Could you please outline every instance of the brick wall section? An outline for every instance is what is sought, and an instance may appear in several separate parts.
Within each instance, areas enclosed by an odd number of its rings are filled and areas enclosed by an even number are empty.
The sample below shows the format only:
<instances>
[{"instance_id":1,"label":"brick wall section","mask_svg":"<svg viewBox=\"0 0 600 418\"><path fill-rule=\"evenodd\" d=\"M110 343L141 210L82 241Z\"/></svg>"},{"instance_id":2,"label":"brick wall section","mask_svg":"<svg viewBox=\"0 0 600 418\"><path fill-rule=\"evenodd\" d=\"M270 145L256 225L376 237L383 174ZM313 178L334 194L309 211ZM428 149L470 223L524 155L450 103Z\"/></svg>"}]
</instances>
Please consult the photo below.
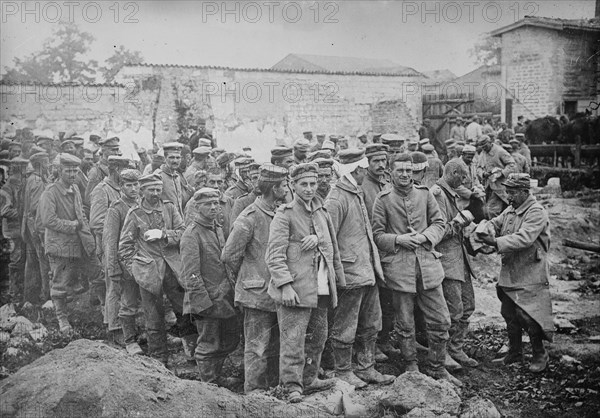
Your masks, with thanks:
<instances>
[{"instance_id":1,"label":"brick wall section","mask_svg":"<svg viewBox=\"0 0 600 418\"><path fill-rule=\"evenodd\" d=\"M502 60L503 78L506 82L506 86L514 96L507 95L507 99L513 97L513 124L520 114L532 119L550 114L554 115L561 112L561 105L564 100L592 100L596 98L596 80L594 70L598 65L598 57L594 57L594 51L597 51L598 35L585 35L581 32L573 33L551 29L525 26L502 34Z\"/></svg>"}]
</instances>

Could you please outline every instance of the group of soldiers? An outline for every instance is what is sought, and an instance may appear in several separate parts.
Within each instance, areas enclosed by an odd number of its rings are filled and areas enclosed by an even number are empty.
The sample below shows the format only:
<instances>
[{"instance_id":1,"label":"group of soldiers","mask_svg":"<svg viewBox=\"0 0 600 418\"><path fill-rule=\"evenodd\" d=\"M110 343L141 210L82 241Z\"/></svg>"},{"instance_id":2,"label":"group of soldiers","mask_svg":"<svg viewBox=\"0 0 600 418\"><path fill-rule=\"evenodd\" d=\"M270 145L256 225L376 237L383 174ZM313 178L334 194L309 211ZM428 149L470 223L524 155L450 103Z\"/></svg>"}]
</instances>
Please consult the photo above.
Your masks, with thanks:
<instances>
[{"instance_id":1,"label":"group of soldiers","mask_svg":"<svg viewBox=\"0 0 600 418\"><path fill-rule=\"evenodd\" d=\"M475 303L465 230L475 218L466 208L490 195L499 197L497 206L490 205L475 237L481 246L499 252L503 258L498 290L509 333L509 354L498 361L505 364L522 360L522 328L529 333L534 355L529 369L543 371L548 359L542 340L551 338L547 262L549 238L547 213L530 192L529 175L516 172L514 158L484 135L465 145L431 176L431 158L397 134L384 134L362 148L340 149L334 138L313 143L307 138L271 149L271 162L257 163L249 156L212 148L212 141L203 138L191 153L193 161L182 160L183 143L163 143L161 155L143 168L120 155L118 137L99 140L100 160L92 164L80 148L64 147L54 156L51 149L31 147L26 159L20 153L9 156L10 175L2 189L1 213L5 226L2 232L14 242L10 268L10 294L16 302L22 297L36 304L51 298L61 332L72 332L67 305L75 295L89 291L91 306L100 306L111 340L122 344L131 355L146 353L167 363L169 355L165 317L171 309L175 314L185 353L197 362L199 380L229 386L237 382L222 372L225 359L243 342L245 393L282 385L290 402L299 402L305 394L330 388L334 383L319 373L329 360L336 376L360 389L370 384L391 384L395 377L377 372L375 362L399 355L407 371L423 371L435 378L462 385L448 370L479 366L463 349ZM135 319L140 308L144 316L147 349L142 351ZM417 350L427 350L427 362L418 365ZM415 143L431 155L431 145ZM40 146L49 138L37 138Z\"/></svg>"}]
</instances>

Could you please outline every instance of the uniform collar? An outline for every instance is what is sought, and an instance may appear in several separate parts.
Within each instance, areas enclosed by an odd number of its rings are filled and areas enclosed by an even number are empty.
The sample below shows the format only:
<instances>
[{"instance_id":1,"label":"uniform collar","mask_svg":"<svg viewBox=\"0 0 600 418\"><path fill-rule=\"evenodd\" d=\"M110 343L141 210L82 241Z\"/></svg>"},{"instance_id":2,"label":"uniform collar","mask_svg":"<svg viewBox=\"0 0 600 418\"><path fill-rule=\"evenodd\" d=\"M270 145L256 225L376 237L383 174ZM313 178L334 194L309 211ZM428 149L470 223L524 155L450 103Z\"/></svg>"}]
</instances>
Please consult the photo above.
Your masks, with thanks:
<instances>
[{"instance_id":1,"label":"uniform collar","mask_svg":"<svg viewBox=\"0 0 600 418\"><path fill-rule=\"evenodd\" d=\"M255 206L263 212L271 217L274 217L275 213L274 211L276 207L276 205L272 206L274 207L269 207L264 199L259 197L254 202Z\"/></svg>"},{"instance_id":2,"label":"uniform collar","mask_svg":"<svg viewBox=\"0 0 600 418\"><path fill-rule=\"evenodd\" d=\"M360 194L363 192L362 191L358 185L353 185L347 176L344 176L337 182L336 187L339 187L338 188L354 194Z\"/></svg>"},{"instance_id":3,"label":"uniform collar","mask_svg":"<svg viewBox=\"0 0 600 418\"><path fill-rule=\"evenodd\" d=\"M294 196L294 203L300 207L308 213L312 213L315 212L320 209L323 205L322 200L319 196L315 194L315 196L310 203L310 210L304 200L297 195Z\"/></svg>"},{"instance_id":4,"label":"uniform collar","mask_svg":"<svg viewBox=\"0 0 600 418\"><path fill-rule=\"evenodd\" d=\"M118 184L113 181L110 177L107 177L105 181L106 184L112 188L117 191L120 191L120 188Z\"/></svg>"},{"instance_id":5,"label":"uniform collar","mask_svg":"<svg viewBox=\"0 0 600 418\"><path fill-rule=\"evenodd\" d=\"M437 182L438 185L449 193L454 197L458 197L458 195L455 191L455 190L450 187L446 181L442 178L439 178Z\"/></svg>"},{"instance_id":6,"label":"uniform collar","mask_svg":"<svg viewBox=\"0 0 600 418\"><path fill-rule=\"evenodd\" d=\"M170 176L171 177L176 177L179 175L178 171L172 171L169 166L165 165L167 164L162 164L160 168L161 172L162 172Z\"/></svg>"},{"instance_id":7,"label":"uniform collar","mask_svg":"<svg viewBox=\"0 0 600 418\"><path fill-rule=\"evenodd\" d=\"M383 181L383 177L385 176L378 176L374 174L369 170L367 170L367 178L368 178L372 181L379 184L383 185L386 183Z\"/></svg>"},{"instance_id":8,"label":"uniform collar","mask_svg":"<svg viewBox=\"0 0 600 418\"><path fill-rule=\"evenodd\" d=\"M518 208L514 209L515 213L520 216L521 215L527 211L536 201L535 197L532 195L530 195Z\"/></svg>"},{"instance_id":9,"label":"uniform collar","mask_svg":"<svg viewBox=\"0 0 600 418\"><path fill-rule=\"evenodd\" d=\"M61 180L59 180L54 183L60 192L62 194L66 196L68 194L72 194L73 192L73 185L71 185L69 189L65 188Z\"/></svg>"},{"instance_id":10,"label":"uniform collar","mask_svg":"<svg viewBox=\"0 0 600 418\"><path fill-rule=\"evenodd\" d=\"M200 214L197 214L194 219L194 222L200 226L215 231L218 225L219 226L216 220L210 220Z\"/></svg>"},{"instance_id":11,"label":"uniform collar","mask_svg":"<svg viewBox=\"0 0 600 418\"><path fill-rule=\"evenodd\" d=\"M162 202L158 202L160 203L155 207L152 207L148 204L144 198L142 198L142 199L139 206L144 212L148 214L152 214L154 212L158 212L158 211L162 212L163 206Z\"/></svg>"}]
</instances>

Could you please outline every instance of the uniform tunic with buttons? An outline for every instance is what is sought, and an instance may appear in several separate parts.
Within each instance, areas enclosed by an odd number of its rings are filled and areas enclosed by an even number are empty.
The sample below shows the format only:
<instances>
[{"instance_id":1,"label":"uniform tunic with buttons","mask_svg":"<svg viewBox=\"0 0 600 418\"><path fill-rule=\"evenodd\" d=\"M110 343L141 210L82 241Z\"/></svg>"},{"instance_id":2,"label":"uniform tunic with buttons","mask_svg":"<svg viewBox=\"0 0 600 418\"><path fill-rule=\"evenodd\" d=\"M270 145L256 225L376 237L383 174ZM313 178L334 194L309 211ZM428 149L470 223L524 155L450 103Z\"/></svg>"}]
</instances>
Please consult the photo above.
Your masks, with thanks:
<instances>
[{"instance_id":1,"label":"uniform tunic with buttons","mask_svg":"<svg viewBox=\"0 0 600 418\"><path fill-rule=\"evenodd\" d=\"M364 200L370 222L372 220L372 216L375 199L380 192L387 189L391 188L390 183L386 181L385 176L377 176L373 174L368 170L366 175L361 186L364 193Z\"/></svg>"},{"instance_id":2,"label":"uniform tunic with buttons","mask_svg":"<svg viewBox=\"0 0 600 418\"><path fill-rule=\"evenodd\" d=\"M185 207L193 192L184 177L177 172L173 172L170 168L163 164L160 169L156 170L155 173L159 174L163 182L162 200L169 201L174 203L181 217L183 217Z\"/></svg>"}]
</instances>

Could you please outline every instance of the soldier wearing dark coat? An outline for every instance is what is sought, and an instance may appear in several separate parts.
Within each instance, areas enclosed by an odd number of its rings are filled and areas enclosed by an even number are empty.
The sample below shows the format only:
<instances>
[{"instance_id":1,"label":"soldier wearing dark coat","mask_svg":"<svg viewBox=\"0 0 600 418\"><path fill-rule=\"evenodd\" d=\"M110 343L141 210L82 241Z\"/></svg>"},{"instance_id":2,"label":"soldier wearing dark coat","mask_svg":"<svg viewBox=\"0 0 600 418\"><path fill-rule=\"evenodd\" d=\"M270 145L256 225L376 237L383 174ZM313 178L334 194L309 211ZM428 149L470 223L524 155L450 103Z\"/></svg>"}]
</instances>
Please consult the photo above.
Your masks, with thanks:
<instances>
[{"instance_id":1,"label":"soldier wearing dark coat","mask_svg":"<svg viewBox=\"0 0 600 418\"><path fill-rule=\"evenodd\" d=\"M159 169L155 171L161 178L163 183L162 195L162 199L172 202L178 210L180 216L183 218L185 206L193 193L193 189L189 185L179 170L182 159L181 151L183 147L182 143L175 142L163 143L163 149L165 157L165 163Z\"/></svg>"},{"instance_id":2,"label":"soldier wearing dark coat","mask_svg":"<svg viewBox=\"0 0 600 418\"><path fill-rule=\"evenodd\" d=\"M108 163L108 157L112 155L118 155L119 151L119 143L120 141L118 137L113 137L102 140L99 143L101 147L102 157L94 167L92 167L87 175L88 179L85 195L83 198L84 206L90 207L92 190L109 174Z\"/></svg>"}]
</instances>

